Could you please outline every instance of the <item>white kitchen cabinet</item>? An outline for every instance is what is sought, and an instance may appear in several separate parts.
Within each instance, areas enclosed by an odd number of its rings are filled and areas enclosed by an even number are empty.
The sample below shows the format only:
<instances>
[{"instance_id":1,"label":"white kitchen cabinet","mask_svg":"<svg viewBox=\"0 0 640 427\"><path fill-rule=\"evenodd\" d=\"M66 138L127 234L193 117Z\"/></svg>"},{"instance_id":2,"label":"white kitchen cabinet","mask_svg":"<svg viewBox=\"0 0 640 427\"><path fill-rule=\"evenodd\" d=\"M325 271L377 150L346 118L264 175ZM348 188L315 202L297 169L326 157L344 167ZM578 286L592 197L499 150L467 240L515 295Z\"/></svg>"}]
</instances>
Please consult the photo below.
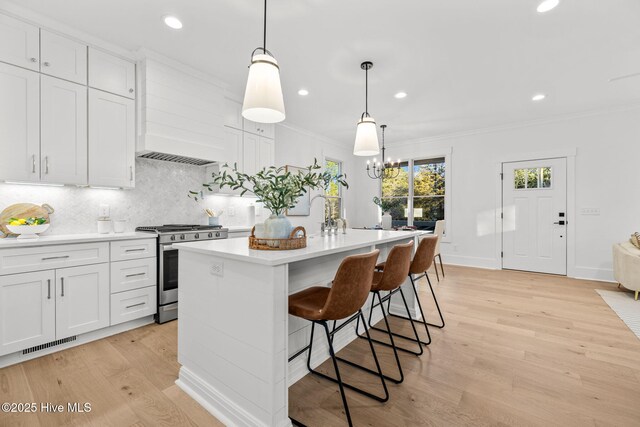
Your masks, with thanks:
<instances>
[{"instance_id":1,"label":"white kitchen cabinet","mask_svg":"<svg viewBox=\"0 0 640 427\"><path fill-rule=\"evenodd\" d=\"M0 150L3 154L0 158L0 180L31 181L38 181L40 177L39 173L40 153L40 77L38 73L14 66L0 63ZM0 40L0 44L5 42Z\"/></svg>"},{"instance_id":2,"label":"white kitchen cabinet","mask_svg":"<svg viewBox=\"0 0 640 427\"><path fill-rule=\"evenodd\" d=\"M157 311L157 286L147 287L118 293L111 295L111 325L115 325L143 317L155 314Z\"/></svg>"},{"instance_id":3,"label":"white kitchen cabinet","mask_svg":"<svg viewBox=\"0 0 640 427\"><path fill-rule=\"evenodd\" d=\"M35 26L2 14L0 14L0 61L15 65L32 70L38 71L40 66L40 53L39 28Z\"/></svg>"},{"instance_id":4,"label":"white kitchen cabinet","mask_svg":"<svg viewBox=\"0 0 640 427\"><path fill-rule=\"evenodd\" d=\"M259 141L258 158L259 156L258 163L259 169L268 168L274 166L275 146L274 141L271 139L260 137Z\"/></svg>"},{"instance_id":5,"label":"white kitchen cabinet","mask_svg":"<svg viewBox=\"0 0 640 427\"><path fill-rule=\"evenodd\" d=\"M253 122L243 118L243 131L247 132L261 136L267 138L274 139L275 135L275 124L269 124Z\"/></svg>"},{"instance_id":6,"label":"white kitchen cabinet","mask_svg":"<svg viewBox=\"0 0 640 427\"><path fill-rule=\"evenodd\" d=\"M53 270L38 272L0 276L0 356L54 341L56 332L55 327L56 311L54 289L55 274Z\"/></svg>"},{"instance_id":7,"label":"white kitchen cabinet","mask_svg":"<svg viewBox=\"0 0 640 427\"><path fill-rule=\"evenodd\" d=\"M110 301L109 264L100 264L60 269L55 271L56 281L55 291L56 309L55 323L56 331L56 339L60 339L107 327L110 322Z\"/></svg>"},{"instance_id":8,"label":"white kitchen cabinet","mask_svg":"<svg viewBox=\"0 0 640 427\"><path fill-rule=\"evenodd\" d=\"M40 146L41 168L41 182L84 185L87 183L87 87L64 80L43 75L41 75L41 142Z\"/></svg>"},{"instance_id":9,"label":"white kitchen cabinet","mask_svg":"<svg viewBox=\"0 0 640 427\"><path fill-rule=\"evenodd\" d=\"M259 164L260 166L259 154L260 138L259 136L245 132L243 140L243 167L242 171L246 174L253 175L260 170Z\"/></svg>"},{"instance_id":10,"label":"white kitchen cabinet","mask_svg":"<svg viewBox=\"0 0 640 427\"><path fill-rule=\"evenodd\" d=\"M221 164L227 163L232 168L236 162L240 171L242 170L243 154L243 131L229 127L225 127L225 150L223 158L219 159Z\"/></svg>"},{"instance_id":11,"label":"white kitchen cabinet","mask_svg":"<svg viewBox=\"0 0 640 427\"><path fill-rule=\"evenodd\" d=\"M99 50L90 47L88 52L89 64L89 86L98 89L129 98L135 98L135 64L131 62Z\"/></svg>"},{"instance_id":12,"label":"white kitchen cabinet","mask_svg":"<svg viewBox=\"0 0 640 427\"><path fill-rule=\"evenodd\" d=\"M130 99L93 89L89 89L89 127L88 131L89 139L89 185L96 186L130 188L134 186L135 178L135 101Z\"/></svg>"},{"instance_id":13,"label":"white kitchen cabinet","mask_svg":"<svg viewBox=\"0 0 640 427\"><path fill-rule=\"evenodd\" d=\"M231 99L225 98L225 104L224 125L239 130L243 130L242 104Z\"/></svg>"},{"instance_id":14,"label":"white kitchen cabinet","mask_svg":"<svg viewBox=\"0 0 640 427\"><path fill-rule=\"evenodd\" d=\"M40 69L42 73L81 84L87 85L87 45L45 30L41 30L40 37L40 50L41 54Z\"/></svg>"}]
</instances>

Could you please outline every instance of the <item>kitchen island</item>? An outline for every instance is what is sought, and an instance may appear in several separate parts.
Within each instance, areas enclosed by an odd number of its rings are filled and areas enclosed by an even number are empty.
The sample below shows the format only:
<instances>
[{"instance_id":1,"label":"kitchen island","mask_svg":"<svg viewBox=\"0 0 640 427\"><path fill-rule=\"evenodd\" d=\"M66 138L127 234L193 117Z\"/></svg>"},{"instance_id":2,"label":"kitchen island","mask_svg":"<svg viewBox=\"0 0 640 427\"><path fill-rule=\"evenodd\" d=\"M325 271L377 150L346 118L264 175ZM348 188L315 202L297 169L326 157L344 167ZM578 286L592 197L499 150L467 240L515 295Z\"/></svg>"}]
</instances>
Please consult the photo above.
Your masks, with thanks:
<instances>
[{"instance_id":1,"label":"kitchen island","mask_svg":"<svg viewBox=\"0 0 640 427\"><path fill-rule=\"evenodd\" d=\"M306 353L288 363L288 357L307 345L310 333L310 323L288 315L288 295L314 285L329 285L341 261L347 256L380 249L379 261L384 261L390 249L396 244L416 239L424 232L408 231L348 230L346 234L326 236L309 235L306 249L286 251L261 251L249 249L245 238L179 244L179 292L178 359L182 366L177 384L210 412L226 424L252 426L291 426L288 416L288 386L307 374ZM329 357L326 344L318 333L311 366L317 366ZM334 345L338 351L356 337L354 327L343 329L335 338ZM416 308L412 292L405 292L411 309ZM412 286L408 280L404 286Z\"/></svg>"}]
</instances>

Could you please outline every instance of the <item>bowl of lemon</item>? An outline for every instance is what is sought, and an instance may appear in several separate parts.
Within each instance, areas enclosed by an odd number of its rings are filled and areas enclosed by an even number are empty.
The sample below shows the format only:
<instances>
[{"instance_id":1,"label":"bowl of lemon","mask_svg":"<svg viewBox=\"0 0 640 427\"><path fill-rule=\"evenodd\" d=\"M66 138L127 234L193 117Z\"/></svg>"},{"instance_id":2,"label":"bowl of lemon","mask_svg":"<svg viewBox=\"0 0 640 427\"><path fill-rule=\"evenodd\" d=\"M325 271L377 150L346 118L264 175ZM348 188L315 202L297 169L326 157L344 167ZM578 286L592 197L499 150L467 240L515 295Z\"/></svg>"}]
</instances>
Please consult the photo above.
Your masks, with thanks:
<instances>
[{"instance_id":1,"label":"bowl of lemon","mask_svg":"<svg viewBox=\"0 0 640 427\"><path fill-rule=\"evenodd\" d=\"M37 239L39 234L44 232L48 229L50 224L46 222L46 219L41 217L32 217L30 218L10 218L10 219L6 227L12 233L18 235L18 239Z\"/></svg>"}]
</instances>

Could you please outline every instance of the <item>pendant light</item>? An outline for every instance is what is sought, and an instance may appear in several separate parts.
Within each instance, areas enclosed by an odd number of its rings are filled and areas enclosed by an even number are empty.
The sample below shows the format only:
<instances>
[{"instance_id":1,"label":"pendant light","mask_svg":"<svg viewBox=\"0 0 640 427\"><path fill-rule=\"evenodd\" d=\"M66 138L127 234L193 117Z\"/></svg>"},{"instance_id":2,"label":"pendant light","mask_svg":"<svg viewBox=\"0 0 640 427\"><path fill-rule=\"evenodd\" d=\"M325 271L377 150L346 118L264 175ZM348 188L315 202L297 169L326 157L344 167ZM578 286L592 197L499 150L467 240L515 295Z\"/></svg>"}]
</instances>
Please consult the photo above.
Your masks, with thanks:
<instances>
[{"instance_id":1,"label":"pendant light","mask_svg":"<svg viewBox=\"0 0 640 427\"><path fill-rule=\"evenodd\" d=\"M361 63L361 69L365 70L365 111L362 115L360 120L357 125L356 137L355 141L353 154L357 156L368 156L377 155L379 152L379 147L377 133L377 128L375 120L368 114L368 71L373 67L373 63L369 61Z\"/></svg>"},{"instance_id":2,"label":"pendant light","mask_svg":"<svg viewBox=\"0 0 640 427\"><path fill-rule=\"evenodd\" d=\"M248 78L245 93L242 111L243 117L254 122L263 123L277 123L285 120L285 111L278 63L271 53L266 48L267 0L264 0L264 9L263 46L257 48L252 52Z\"/></svg>"}]
</instances>

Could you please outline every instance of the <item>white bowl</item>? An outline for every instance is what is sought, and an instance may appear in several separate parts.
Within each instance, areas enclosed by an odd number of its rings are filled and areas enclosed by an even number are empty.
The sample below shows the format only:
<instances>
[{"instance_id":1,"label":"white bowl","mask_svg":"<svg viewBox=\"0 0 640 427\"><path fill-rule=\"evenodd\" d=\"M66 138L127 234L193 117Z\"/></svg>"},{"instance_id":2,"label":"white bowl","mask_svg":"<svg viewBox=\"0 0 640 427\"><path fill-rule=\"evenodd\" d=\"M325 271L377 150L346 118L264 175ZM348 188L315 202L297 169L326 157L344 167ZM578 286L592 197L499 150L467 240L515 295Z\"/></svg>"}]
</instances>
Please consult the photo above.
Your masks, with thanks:
<instances>
[{"instance_id":1,"label":"white bowl","mask_svg":"<svg viewBox=\"0 0 640 427\"><path fill-rule=\"evenodd\" d=\"M22 225L18 226L12 225L8 225L6 226L8 230L15 234L19 234L18 239L35 239L39 237L38 234L44 232L48 229L50 224L47 223L39 225Z\"/></svg>"}]
</instances>

